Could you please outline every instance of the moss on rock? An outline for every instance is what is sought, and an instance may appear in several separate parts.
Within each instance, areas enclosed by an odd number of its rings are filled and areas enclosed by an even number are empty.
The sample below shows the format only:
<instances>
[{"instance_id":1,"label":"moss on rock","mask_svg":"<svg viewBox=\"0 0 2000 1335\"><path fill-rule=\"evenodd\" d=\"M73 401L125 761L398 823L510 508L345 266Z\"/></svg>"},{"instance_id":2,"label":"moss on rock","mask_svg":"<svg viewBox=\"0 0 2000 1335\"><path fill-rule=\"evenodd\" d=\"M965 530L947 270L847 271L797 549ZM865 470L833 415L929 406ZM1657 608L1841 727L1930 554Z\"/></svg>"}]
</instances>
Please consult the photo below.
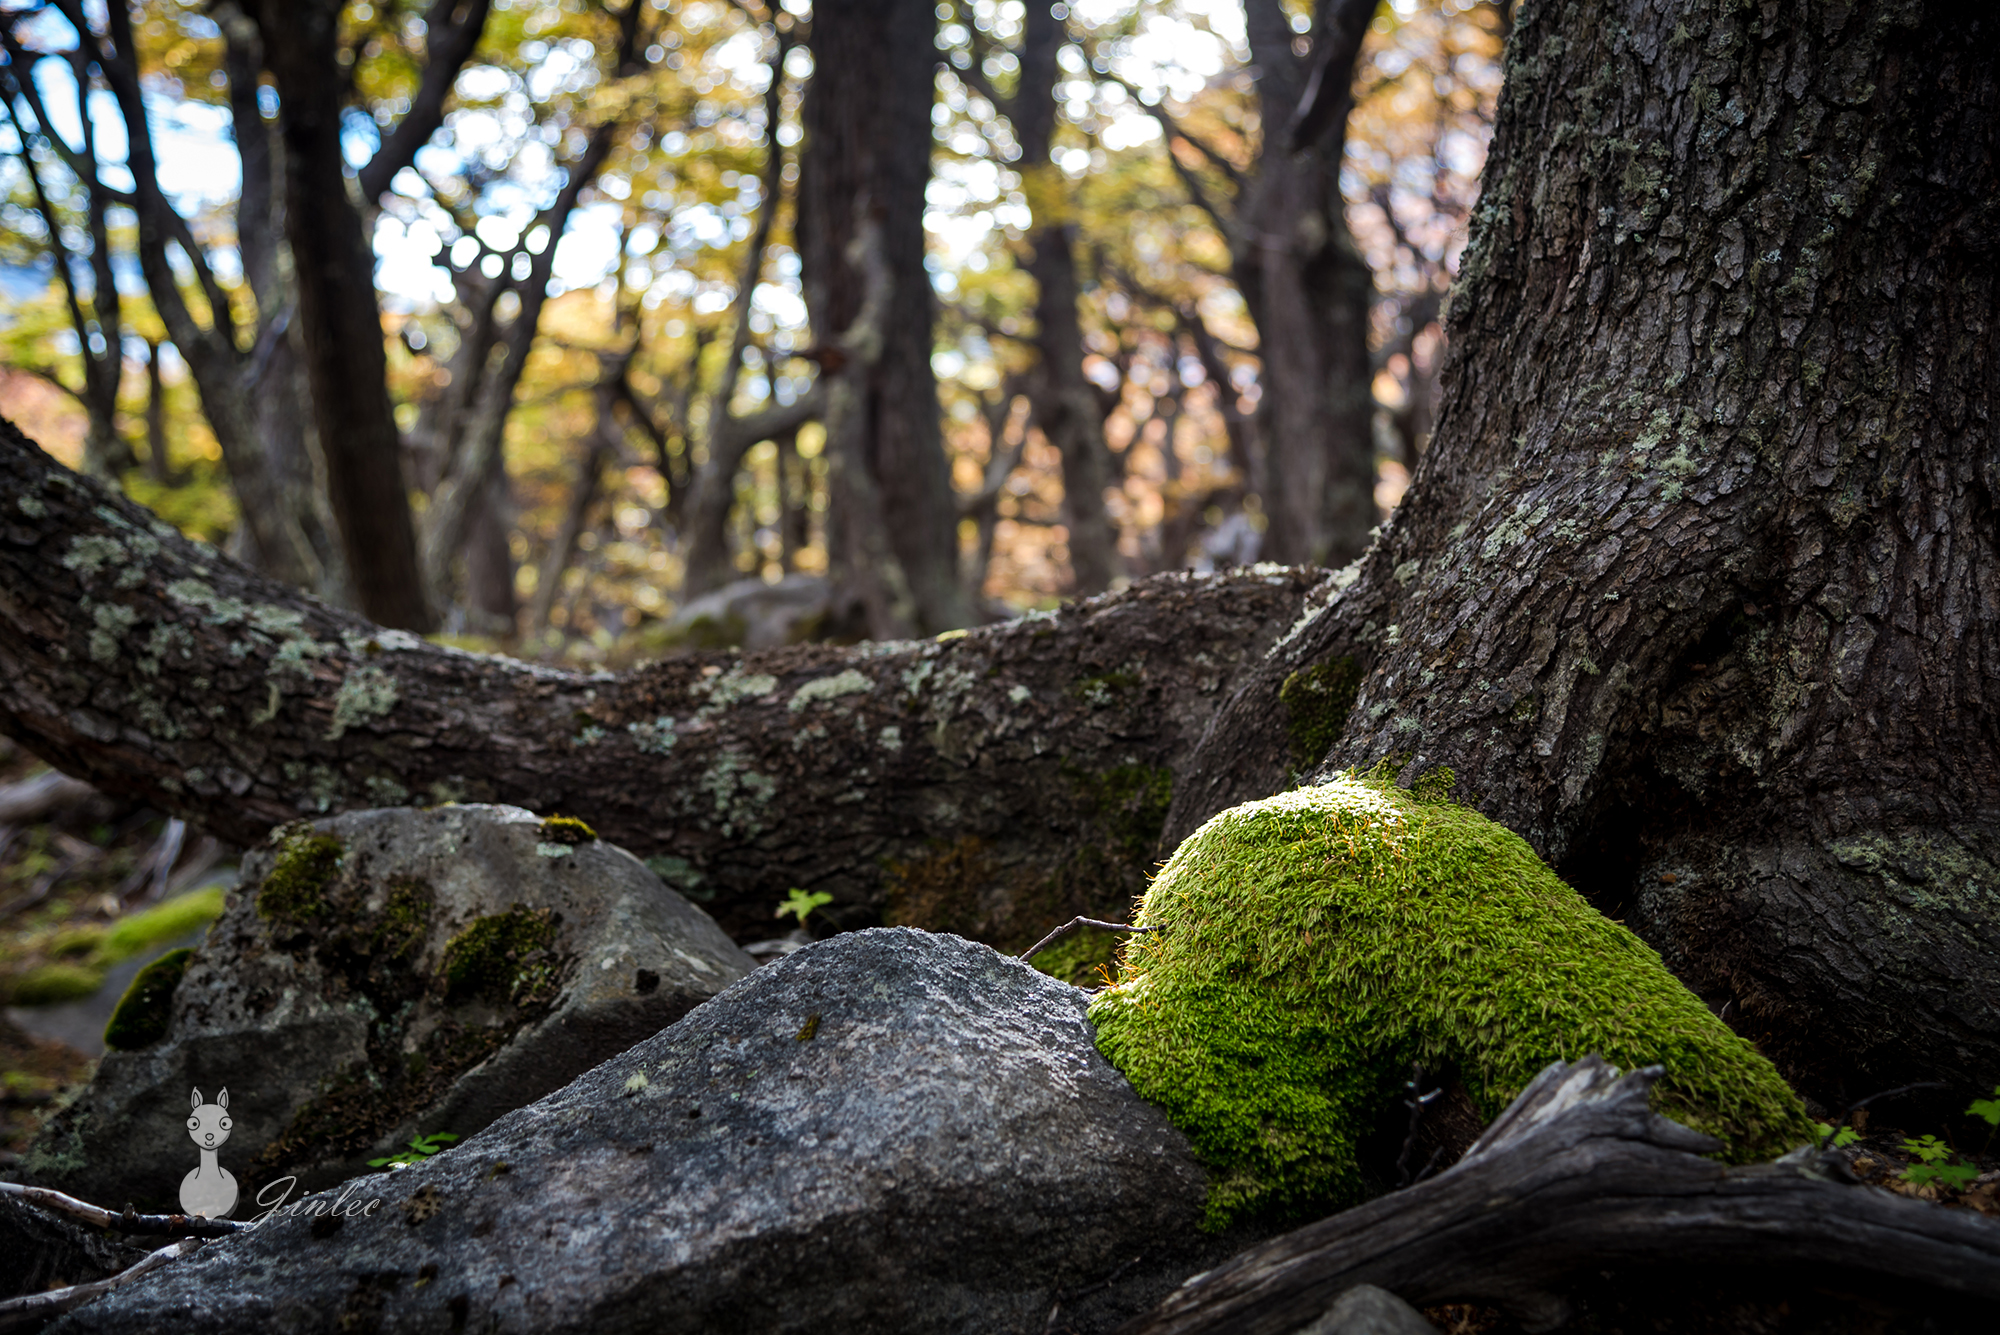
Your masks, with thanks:
<instances>
[{"instance_id":1,"label":"moss on rock","mask_svg":"<svg viewBox=\"0 0 2000 1335\"><path fill-rule=\"evenodd\" d=\"M191 948L183 947L169 952L144 966L133 979L107 1023L103 1037L106 1046L114 1050L129 1051L147 1047L163 1038L167 1033L172 998L187 968L193 952Z\"/></svg>"},{"instance_id":2,"label":"moss on rock","mask_svg":"<svg viewBox=\"0 0 2000 1335\"><path fill-rule=\"evenodd\" d=\"M448 1001L478 996L496 1003L529 1006L551 999L561 973L553 951L555 928L554 915L547 909L530 909L517 905L507 913L479 917L444 946L440 971Z\"/></svg>"},{"instance_id":3,"label":"moss on rock","mask_svg":"<svg viewBox=\"0 0 2000 1335\"><path fill-rule=\"evenodd\" d=\"M595 841L598 837L595 831L581 819L559 815L552 815L543 821L540 827L540 838L544 842L575 846Z\"/></svg>"},{"instance_id":4,"label":"moss on rock","mask_svg":"<svg viewBox=\"0 0 2000 1335\"><path fill-rule=\"evenodd\" d=\"M300 922L318 915L325 906L324 892L338 869L343 850L340 840L331 835L313 833L310 826L301 825L278 833L276 854L271 871L266 875L258 894L257 910L260 917Z\"/></svg>"},{"instance_id":5,"label":"moss on rock","mask_svg":"<svg viewBox=\"0 0 2000 1335\"><path fill-rule=\"evenodd\" d=\"M1802 1104L1766 1059L1714 1017L1634 934L1596 912L1510 831L1442 796L1442 783L1411 794L1378 771L1248 804L1218 815L1183 843L1143 898L1136 923L1166 929L1127 939L1118 983L1091 1004L1100 1050L1187 1133L1212 1172L1207 1224L1216 1228L1247 1215L1287 1216L1361 1197L1356 1146L1413 1061L1456 1069L1482 1114L1495 1116L1544 1065L1597 1052L1620 1067L1665 1066L1655 1103L1661 1113L1722 1139L1733 1162L1775 1156L1812 1136Z\"/></svg>"}]
</instances>

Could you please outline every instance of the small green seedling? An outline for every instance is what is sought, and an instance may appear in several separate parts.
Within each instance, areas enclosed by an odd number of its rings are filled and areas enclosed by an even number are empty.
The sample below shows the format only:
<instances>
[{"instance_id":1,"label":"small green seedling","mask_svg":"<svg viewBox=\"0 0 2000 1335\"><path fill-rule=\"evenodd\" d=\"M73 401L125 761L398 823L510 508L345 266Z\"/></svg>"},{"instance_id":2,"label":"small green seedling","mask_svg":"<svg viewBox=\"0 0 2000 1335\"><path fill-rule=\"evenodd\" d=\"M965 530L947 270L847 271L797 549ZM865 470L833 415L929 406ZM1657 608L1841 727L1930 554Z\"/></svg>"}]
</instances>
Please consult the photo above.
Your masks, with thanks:
<instances>
[{"instance_id":1,"label":"small green seedling","mask_svg":"<svg viewBox=\"0 0 2000 1335\"><path fill-rule=\"evenodd\" d=\"M1994 1131L2000 1131L2000 1085L1996 1085L1994 1089L1995 1098L1976 1100L1967 1108L1968 1114L1979 1118L1987 1123L1994 1130L1989 1132L1987 1147L1991 1147Z\"/></svg>"},{"instance_id":2,"label":"small green seedling","mask_svg":"<svg viewBox=\"0 0 2000 1335\"><path fill-rule=\"evenodd\" d=\"M1859 1133L1850 1125L1840 1127L1837 1132L1831 1124L1823 1123L1815 1123L1822 1148L1844 1148L1858 1142L1860 1138Z\"/></svg>"},{"instance_id":3,"label":"small green seedling","mask_svg":"<svg viewBox=\"0 0 2000 1335\"><path fill-rule=\"evenodd\" d=\"M815 910L833 901L833 895L825 892L807 892L795 887L789 890L787 899L778 906L774 916L781 918L789 914L795 916L800 927L804 927L809 916Z\"/></svg>"},{"instance_id":4,"label":"small green seedling","mask_svg":"<svg viewBox=\"0 0 2000 1335\"><path fill-rule=\"evenodd\" d=\"M447 1132L438 1132L425 1136L420 1136L408 1142L409 1149L394 1155L367 1161L370 1167L387 1167L393 1170L405 1168L418 1164L448 1147L449 1143L461 1139L458 1135Z\"/></svg>"},{"instance_id":5,"label":"small green seedling","mask_svg":"<svg viewBox=\"0 0 2000 1335\"><path fill-rule=\"evenodd\" d=\"M1976 1165L1950 1162L1955 1156L1951 1148L1932 1134L1903 1141L1902 1149L1921 1162L1903 1171L1902 1180L1918 1186L1935 1184L1956 1191L1962 1191L1971 1185L1980 1174Z\"/></svg>"}]
</instances>

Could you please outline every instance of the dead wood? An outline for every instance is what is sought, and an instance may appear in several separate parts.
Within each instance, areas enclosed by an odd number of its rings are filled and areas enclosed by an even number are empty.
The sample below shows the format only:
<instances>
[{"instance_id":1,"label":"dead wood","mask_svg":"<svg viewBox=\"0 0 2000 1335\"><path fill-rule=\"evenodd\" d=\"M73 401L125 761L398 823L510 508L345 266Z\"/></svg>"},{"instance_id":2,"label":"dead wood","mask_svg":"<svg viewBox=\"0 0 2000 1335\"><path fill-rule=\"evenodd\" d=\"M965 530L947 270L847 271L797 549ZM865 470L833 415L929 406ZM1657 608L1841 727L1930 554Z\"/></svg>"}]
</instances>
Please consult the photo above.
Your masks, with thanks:
<instances>
[{"instance_id":1,"label":"dead wood","mask_svg":"<svg viewBox=\"0 0 2000 1335\"><path fill-rule=\"evenodd\" d=\"M1718 1142L1649 1112L1648 1092L1663 1070L1655 1066L1623 1076L1594 1054L1573 1065L1551 1064L1493 1124L1459 1164L1434 1179L1283 1235L1187 1282L1153 1312L1123 1327L1119 1335L1192 1335L1196 1332L1280 1335L1303 1327L1355 1284L1376 1284L1419 1306L1462 1301L1504 1308L1531 1330L1552 1329L1567 1317L1566 1282L1578 1272L1636 1266L1830 1266L1970 1299L2000 1300L2000 1222L1829 1179L1809 1148L1772 1164L1730 1168L1701 1157Z\"/></svg>"}]
</instances>

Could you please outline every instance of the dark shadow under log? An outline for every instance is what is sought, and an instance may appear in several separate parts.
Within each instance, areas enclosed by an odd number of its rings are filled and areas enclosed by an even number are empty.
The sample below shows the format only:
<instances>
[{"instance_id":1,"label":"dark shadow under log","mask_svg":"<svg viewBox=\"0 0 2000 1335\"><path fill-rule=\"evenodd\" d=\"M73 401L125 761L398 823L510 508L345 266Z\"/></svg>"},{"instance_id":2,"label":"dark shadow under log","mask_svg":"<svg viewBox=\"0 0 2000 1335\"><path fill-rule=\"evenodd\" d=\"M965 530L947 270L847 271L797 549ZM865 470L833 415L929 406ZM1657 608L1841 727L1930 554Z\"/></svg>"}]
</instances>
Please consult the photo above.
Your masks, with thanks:
<instances>
[{"instance_id":1,"label":"dark shadow under log","mask_svg":"<svg viewBox=\"0 0 2000 1335\"><path fill-rule=\"evenodd\" d=\"M1372 1283L1416 1304L1470 1303L1503 1308L1530 1330L1553 1329L1570 1315L1565 1292L1579 1273L1661 1266L1696 1275L1705 1267L1815 1267L1894 1281L1914 1292L2000 1303L2000 1221L1829 1179L1806 1150L1779 1163L1730 1168L1700 1157L1718 1142L1649 1112L1648 1095L1660 1067L1622 1075L1593 1055L1574 1065L1553 1064L1497 1119L1459 1164L1436 1178L1283 1235L1189 1281L1153 1312L1123 1328L1119 1335L1288 1335L1324 1312L1342 1291Z\"/></svg>"}]
</instances>

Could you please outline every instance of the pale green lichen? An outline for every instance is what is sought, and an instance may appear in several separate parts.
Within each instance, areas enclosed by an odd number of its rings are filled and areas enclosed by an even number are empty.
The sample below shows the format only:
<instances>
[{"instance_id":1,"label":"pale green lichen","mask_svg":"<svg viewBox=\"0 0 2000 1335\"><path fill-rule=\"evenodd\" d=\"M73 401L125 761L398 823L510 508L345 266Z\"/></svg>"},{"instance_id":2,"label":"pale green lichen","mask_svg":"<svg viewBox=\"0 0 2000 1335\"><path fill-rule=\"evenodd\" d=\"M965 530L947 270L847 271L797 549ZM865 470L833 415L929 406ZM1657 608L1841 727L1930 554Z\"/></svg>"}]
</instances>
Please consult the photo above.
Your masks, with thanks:
<instances>
[{"instance_id":1,"label":"pale green lichen","mask_svg":"<svg viewBox=\"0 0 2000 1335\"><path fill-rule=\"evenodd\" d=\"M102 664L112 663L118 657L121 640L137 621L137 614L130 608L117 604L97 604L92 610L94 628L89 636L89 653L93 661Z\"/></svg>"},{"instance_id":2,"label":"pale green lichen","mask_svg":"<svg viewBox=\"0 0 2000 1335\"><path fill-rule=\"evenodd\" d=\"M1017 705L1024 703L1032 698L1032 691L1024 685L1017 684L1009 689L1008 698L1010 702Z\"/></svg>"},{"instance_id":3,"label":"pale green lichen","mask_svg":"<svg viewBox=\"0 0 2000 1335\"><path fill-rule=\"evenodd\" d=\"M61 560L62 565L86 580L92 580L107 567L121 567L127 558L125 545L117 539L99 535L81 535L72 540L69 550Z\"/></svg>"},{"instance_id":4,"label":"pale green lichen","mask_svg":"<svg viewBox=\"0 0 2000 1335\"><path fill-rule=\"evenodd\" d=\"M627 724L625 728L640 751L651 754L666 755L673 749L678 740L675 720L669 716L661 716L651 722L637 721Z\"/></svg>"},{"instance_id":5,"label":"pale green lichen","mask_svg":"<svg viewBox=\"0 0 2000 1335\"><path fill-rule=\"evenodd\" d=\"M807 682L792 694L787 707L795 713L803 710L816 701L829 701L846 695L867 693L873 686L872 680L856 670L848 669L838 674Z\"/></svg>"},{"instance_id":6,"label":"pale green lichen","mask_svg":"<svg viewBox=\"0 0 2000 1335\"><path fill-rule=\"evenodd\" d=\"M17 499L17 508L23 514L31 518L40 518L46 516L46 506L36 497L24 494Z\"/></svg>"},{"instance_id":7,"label":"pale green lichen","mask_svg":"<svg viewBox=\"0 0 2000 1335\"><path fill-rule=\"evenodd\" d=\"M884 749L893 753L900 752L902 745L901 731L899 726L891 725L883 728L878 736L878 743Z\"/></svg>"},{"instance_id":8,"label":"pale green lichen","mask_svg":"<svg viewBox=\"0 0 2000 1335\"><path fill-rule=\"evenodd\" d=\"M1142 900L1136 924L1165 928L1127 941L1118 984L1091 1004L1100 1050L1187 1133L1212 1172L1207 1224L1213 1228L1252 1214L1294 1215L1361 1196L1356 1143L1392 1099L1411 1063L1455 1071L1482 1112L1492 1117L1547 1063L1598 1053L1621 1067L1665 1066L1655 1097L1659 1111L1724 1140L1727 1158L1741 1161L1780 1154L1813 1134L1800 1102L1769 1063L1672 978L1654 952L1560 881L1518 836L1441 796L1442 780L1412 794L1379 772L1288 793L1222 813L1184 842Z\"/></svg>"},{"instance_id":9,"label":"pale green lichen","mask_svg":"<svg viewBox=\"0 0 2000 1335\"><path fill-rule=\"evenodd\" d=\"M711 797L723 837L754 836L762 831L762 813L776 792L777 781L750 768L748 758L738 752L725 751L705 770L699 782L701 789Z\"/></svg>"},{"instance_id":10,"label":"pale green lichen","mask_svg":"<svg viewBox=\"0 0 2000 1335\"><path fill-rule=\"evenodd\" d=\"M326 740L337 740L349 729L370 719L388 715L400 697L394 680L381 670L373 667L363 667L352 673L343 681L335 700L332 721Z\"/></svg>"},{"instance_id":11,"label":"pale green lichen","mask_svg":"<svg viewBox=\"0 0 2000 1335\"><path fill-rule=\"evenodd\" d=\"M710 716L743 701L766 696L776 689L778 682L774 676L761 673L744 673L738 668L733 667L727 671L695 683L690 689L690 694L706 697L709 703L700 712L705 716Z\"/></svg>"}]
</instances>

